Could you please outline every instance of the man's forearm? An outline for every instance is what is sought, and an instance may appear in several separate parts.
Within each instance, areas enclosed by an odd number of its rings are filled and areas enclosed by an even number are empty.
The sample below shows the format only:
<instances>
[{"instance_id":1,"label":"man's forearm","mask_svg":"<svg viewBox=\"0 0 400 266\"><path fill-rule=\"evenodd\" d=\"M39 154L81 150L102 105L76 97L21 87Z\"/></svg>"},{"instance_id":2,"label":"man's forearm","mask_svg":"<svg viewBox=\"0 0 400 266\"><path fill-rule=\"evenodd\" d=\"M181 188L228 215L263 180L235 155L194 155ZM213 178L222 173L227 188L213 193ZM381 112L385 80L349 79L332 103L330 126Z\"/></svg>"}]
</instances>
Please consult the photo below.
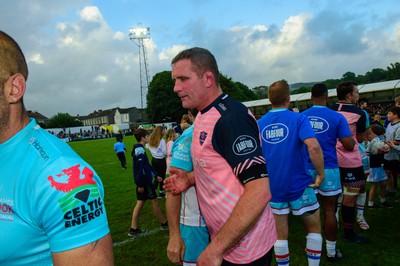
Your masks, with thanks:
<instances>
[{"instance_id":1,"label":"man's forearm","mask_svg":"<svg viewBox=\"0 0 400 266\"><path fill-rule=\"evenodd\" d=\"M179 194L175 195L171 193L167 193L166 202L166 211L169 228L169 231L170 237L177 235L177 234L180 235L180 231L179 227L180 221L181 196L181 194Z\"/></svg>"},{"instance_id":2,"label":"man's forearm","mask_svg":"<svg viewBox=\"0 0 400 266\"><path fill-rule=\"evenodd\" d=\"M323 153L321 148L318 142L315 138L310 138L305 140L305 143L307 147L310 158L311 161L316 171L319 176L324 177L324 162Z\"/></svg>"}]
</instances>

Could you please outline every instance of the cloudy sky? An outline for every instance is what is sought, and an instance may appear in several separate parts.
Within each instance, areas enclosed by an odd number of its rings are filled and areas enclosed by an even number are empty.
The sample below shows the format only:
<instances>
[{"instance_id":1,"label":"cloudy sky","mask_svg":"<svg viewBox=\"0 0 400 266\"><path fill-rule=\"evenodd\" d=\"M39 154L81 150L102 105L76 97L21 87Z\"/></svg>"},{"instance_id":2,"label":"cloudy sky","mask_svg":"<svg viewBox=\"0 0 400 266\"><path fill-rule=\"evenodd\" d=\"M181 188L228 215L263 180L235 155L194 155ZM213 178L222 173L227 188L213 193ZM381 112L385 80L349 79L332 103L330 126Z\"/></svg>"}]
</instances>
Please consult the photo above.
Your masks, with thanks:
<instances>
[{"instance_id":1,"label":"cloudy sky","mask_svg":"<svg viewBox=\"0 0 400 266\"><path fill-rule=\"evenodd\" d=\"M324 80L331 78L339 78L348 70L360 75L374 68L385 68L392 63L400 61L400 6L398 0L283 0L224 1L220 0L60 0L0 0L0 29L14 37L20 44L28 60L30 73L25 101L28 110L34 110L50 117L60 112L75 115L86 115L98 109L140 107L139 54L137 45L128 38L129 28L140 25L150 27L151 39L145 42L150 80L155 73L170 69L170 60L182 49L198 46L207 48L215 55L222 73L252 88L259 85L266 85L283 78L292 83Z\"/></svg>"}]
</instances>

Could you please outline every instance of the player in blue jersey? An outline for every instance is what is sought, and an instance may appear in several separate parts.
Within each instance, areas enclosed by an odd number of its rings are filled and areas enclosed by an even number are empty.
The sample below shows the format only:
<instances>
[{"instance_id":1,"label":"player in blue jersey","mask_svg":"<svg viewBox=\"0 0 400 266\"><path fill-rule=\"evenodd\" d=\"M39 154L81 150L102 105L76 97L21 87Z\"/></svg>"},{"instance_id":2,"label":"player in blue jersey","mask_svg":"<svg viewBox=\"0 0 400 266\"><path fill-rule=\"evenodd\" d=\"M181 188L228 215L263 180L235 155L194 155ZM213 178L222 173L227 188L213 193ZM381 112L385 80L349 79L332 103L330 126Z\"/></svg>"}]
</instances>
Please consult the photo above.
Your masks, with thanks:
<instances>
[{"instance_id":1,"label":"player in blue jersey","mask_svg":"<svg viewBox=\"0 0 400 266\"><path fill-rule=\"evenodd\" d=\"M166 208L169 225L169 229L170 237L167 249L168 258L175 264L183 264L185 266L196 265L198 257L209 243L209 233L199 207L195 186L191 186L190 188L181 194L175 195L169 192L166 201ZM193 168L191 153L191 146L194 126L192 125L182 132L181 136L176 139L172 148L171 173L179 171L192 172ZM197 113L197 109L189 109L188 114L192 124Z\"/></svg>"},{"instance_id":2,"label":"player in blue jersey","mask_svg":"<svg viewBox=\"0 0 400 266\"><path fill-rule=\"evenodd\" d=\"M0 203L1 207L0 230L1 234L0 251L0 265L114 265L113 248L104 203L104 190L99 175L65 143L38 126L34 119L29 119L24 106L23 97L26 91L26 82L28 75L28 69L24 55L19 46L9 35L0 30L0 155L0 188L1 192Z\"/></svg>"},{"instance_id":3,"label":"player in blue jersey","mask_svg":"<svg viewBox=\"0 0 400 266\"><path fill-rule=\"evenodd\" d=\"M324 215L324 222L323 227L326 239L326 243L327 257L328 261L335 261L341 257L341 251L336 249L337 227L337 220L335 214L336 206L339 194L342 192L338 162L336 151L336 146L337 140L341 141L345 149L349 150L353 150L355 143L346 120L344 116L326 107L328 96L328 91L326 85L319 83L312 86L311 96L313 103L312 107L302 113L309 118L311 126L314 131L323 151L324 159L325 178L321 185L316 190L320 195L320 199L322 203ZM307 167L313 177L317 174L309 156L306 151L307 161Z\"/></svg>"},{"instance_id":4,"label":"player in blue jersey","mask_svg":"<svg viewBox=\"0 0 400 266\"><path fill-rule=\"evenodd\" d=\"M289 84L284 80L280 80L269 86L269 99L272 104L272 109L258 121L262 139L262 150L267 163L268 174L270 179L272 198L270 203L275 219L278 234L278 238L274 247L276 260L279 265L289 265L289 253L288 236L289 232L288 217L291 210L294 215L300 215L307 233L306 251L309 265L319 265L322 247L319 205L316 196L312 187L319 186L325 178L323 156L322 151L307 117L301 114L288 110L290 102ZM312 163L316 170L317 174L314 181L306 168L306 159L303 149L307 148Z\"/></svg>"}]
</instances>

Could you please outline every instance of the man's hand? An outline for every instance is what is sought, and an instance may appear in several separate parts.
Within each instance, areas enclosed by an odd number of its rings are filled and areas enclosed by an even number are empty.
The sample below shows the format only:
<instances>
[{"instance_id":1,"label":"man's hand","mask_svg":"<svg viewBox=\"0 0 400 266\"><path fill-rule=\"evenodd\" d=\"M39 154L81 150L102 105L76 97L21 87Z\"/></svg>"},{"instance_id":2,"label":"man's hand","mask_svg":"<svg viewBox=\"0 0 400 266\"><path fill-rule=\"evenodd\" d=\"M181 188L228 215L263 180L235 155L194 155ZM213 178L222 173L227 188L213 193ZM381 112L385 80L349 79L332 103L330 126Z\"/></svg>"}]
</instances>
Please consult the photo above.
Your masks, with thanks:
<instances>
[{"instance_id":1,"label":"man's hand","mask_svg":"<svg viewBox=\"0 0 400 266\"><path fill-rule=\"evenodd\" d=\"M183 192L187 190L189 187L193 185L194 181L194 176L193 171L189 173L181 169L171 167L170 171L170 175L169 178L165 179L164 182L164 187L163 185L164 190L173 194L178 194Z\"/></svg>"},{"instance_id":2,"label":"man's hand","mask_svg":"<svg viewBox=\"0 0 400 266\"><path fill-rule=\"evenodd\" d=\"M323 181L325 177L326 176L317 175L315 179L314 178L314 183L308 186L311 187L319 187Z\"/></svg>"},{"instance_id":3,"label":"man's hand","mask_svg":"<svg viewBox=\"0 0 400 266\"><path fill-rule=\"evenodd\" d=\"M144 187L138 187L138 191L139 193L143 193L144 191Z\"/></svg>"},{"instance_id":4,"label":"man's hand","mask_svg":"<svg viewBox=\"0 0 400 266\"><path fill-rule=\"evenodd\" d=\"M179 234L173 237L170 237L167 248L167 255L170 261L175 264L178 265L182 265L183 263L184 254L185 250L185 245L180 235Z\"/></svg>"}]
</instances>

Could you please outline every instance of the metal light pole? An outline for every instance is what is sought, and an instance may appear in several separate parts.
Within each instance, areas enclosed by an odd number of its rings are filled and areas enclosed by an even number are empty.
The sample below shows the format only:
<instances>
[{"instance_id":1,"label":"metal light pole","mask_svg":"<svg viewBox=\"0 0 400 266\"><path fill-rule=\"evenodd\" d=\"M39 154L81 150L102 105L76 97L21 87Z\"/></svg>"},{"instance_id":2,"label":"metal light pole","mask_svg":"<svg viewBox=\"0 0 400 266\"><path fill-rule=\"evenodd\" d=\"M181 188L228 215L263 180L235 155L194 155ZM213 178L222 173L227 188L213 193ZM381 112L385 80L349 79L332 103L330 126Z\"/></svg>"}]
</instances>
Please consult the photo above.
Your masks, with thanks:
<instances>
[{"instance_id":1,"label":"metal light pole","mask_svg":"<svg viewBox=\"0 0 400 266\"><path fill-rule=\"evenodd\" d=\"M136 27L129 28L129 34L130 40L134 42L138 46L139 50L139 65L140 77L140 81L141 113L143 109L143 100L146 94L146 90L148 87L149 82L148 65L145 46L144 45L144 41L150 39L150 28L142 26L140 24Z\"/></svg>"}]
</instances>

